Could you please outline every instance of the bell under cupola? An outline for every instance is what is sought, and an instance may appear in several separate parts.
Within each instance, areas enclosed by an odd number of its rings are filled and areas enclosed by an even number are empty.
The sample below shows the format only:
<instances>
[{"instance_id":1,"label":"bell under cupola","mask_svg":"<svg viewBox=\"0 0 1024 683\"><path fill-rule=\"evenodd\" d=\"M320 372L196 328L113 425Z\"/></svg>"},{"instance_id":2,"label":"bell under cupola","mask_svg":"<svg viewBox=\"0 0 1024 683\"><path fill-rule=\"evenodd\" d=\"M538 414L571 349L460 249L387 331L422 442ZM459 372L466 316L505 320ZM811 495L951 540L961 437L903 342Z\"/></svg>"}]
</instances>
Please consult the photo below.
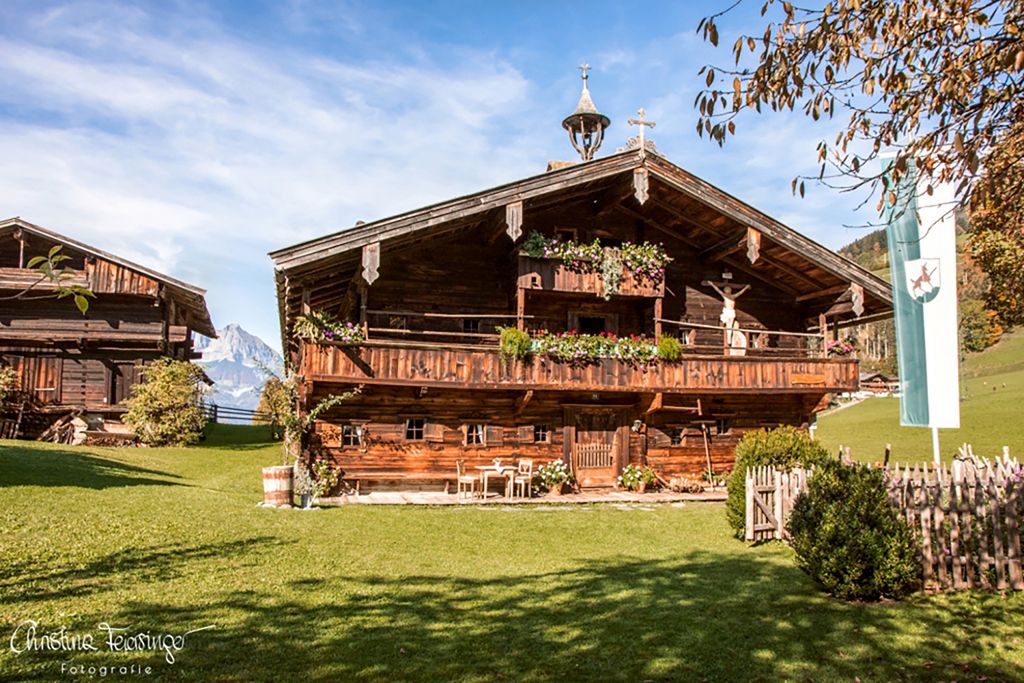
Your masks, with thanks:
<instances>
[{"instance_id":1,"label":"bell under cupola","mask_svg":"<svg viewBox=\"0 0 1024 683\"><path fill-rule=\"evenodd\" d=\"M575 111L564 119L562 123L563 128L568 132L572 145L580 155L583 161L592 160L594 155L602 144L605 130L610 126L610 119L598 111L591 97L588 86L588 77L589 65L584 64L579 67L582 73L583 82L581 95Z\"/></svg>"}]
</instances>

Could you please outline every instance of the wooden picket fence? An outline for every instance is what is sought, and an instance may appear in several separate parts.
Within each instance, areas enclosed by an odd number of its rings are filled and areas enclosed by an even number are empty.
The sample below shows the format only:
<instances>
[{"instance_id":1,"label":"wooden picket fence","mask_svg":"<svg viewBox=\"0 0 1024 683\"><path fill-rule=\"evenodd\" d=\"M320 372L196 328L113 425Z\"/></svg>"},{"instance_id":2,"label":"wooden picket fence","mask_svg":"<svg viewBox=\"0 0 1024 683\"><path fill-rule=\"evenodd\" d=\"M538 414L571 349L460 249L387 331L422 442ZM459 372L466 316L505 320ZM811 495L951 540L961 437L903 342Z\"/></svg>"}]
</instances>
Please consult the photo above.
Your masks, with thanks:
<instances>
[{"instance_id":1,"label":"wooden picket fence","mask_svg":"<svg viewBox=\"0 0 1024 683\"><path fill-rule=\"evenodd\" d=\"M975 588L1024 590L1022 567L1021 511L1024 507L1024 472L1017 461L1006 454L992 461L975 456L966 444L952 465L885 465L885 472L890 501L915 531L921 545L922 578L926 589L963 590ZM753 542L786 538L785 527L797 496L804 490L813 472L798 468L785 473L770 467L757 467L746 471L746 539Z\"/></svg>"},{"instance_id":2,"label":"wooden picket fence","mask_svg":"<svg viewBox=\"0 0 1024 683\"><path fill-rule=\"evenodd\" d=\"M894 465L886 470L890 499L917 533L921 546L922 577L925 587L952 590L984 588L1023 590L1020 514L1024 481L1019 480L1019 463L1005 455L992 461L973 456L968 446L961 452L969 457L958 458L952 465L901 466Z\"/></svg>"}]
</instances>

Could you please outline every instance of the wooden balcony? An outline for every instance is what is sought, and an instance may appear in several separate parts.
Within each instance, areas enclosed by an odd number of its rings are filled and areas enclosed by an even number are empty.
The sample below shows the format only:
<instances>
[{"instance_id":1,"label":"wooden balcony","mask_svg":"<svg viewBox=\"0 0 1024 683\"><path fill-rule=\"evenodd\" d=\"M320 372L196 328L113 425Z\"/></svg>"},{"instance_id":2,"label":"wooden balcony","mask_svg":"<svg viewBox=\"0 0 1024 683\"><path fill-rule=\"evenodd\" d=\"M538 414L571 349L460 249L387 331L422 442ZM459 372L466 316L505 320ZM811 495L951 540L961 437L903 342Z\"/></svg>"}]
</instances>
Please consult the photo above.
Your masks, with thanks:
<instances>
[{"instance_id":1,"label":"wooden balcony","mask_svg":"<svg viewBox=\"0 0 1024 683\"><path fill-rule=\"evenodd\" d=\"M660 363L644 368L608 358L583 367L575 367L535 357L527 361L503 364L496 349L467 345L440 345L411 342L371 341L360 347L332 345L304 345L304 375L311 381L438 387L491 390L524 389L576 391L622 391L678 393L812 393L854 391L858 388L858 363L855 359L739 356L691 356L674 363Z\"/></svg>"},{"instance_id":2,"label":"wooden balcony","mask_svg":"<svg viewBox=\"0 0 1024 683\"><path fill-rule=\"evenodd\" d=\"M600 295L603 291L600 273L577 273L565 268L560 260L530 257L524 254L519 254L519 267L518 286L524 289ZM643 297L664 297L665 286L663 281L656 285L647 280L635 278L624 269L618 292L614 296Z\"/></svg>"}]
</instances>

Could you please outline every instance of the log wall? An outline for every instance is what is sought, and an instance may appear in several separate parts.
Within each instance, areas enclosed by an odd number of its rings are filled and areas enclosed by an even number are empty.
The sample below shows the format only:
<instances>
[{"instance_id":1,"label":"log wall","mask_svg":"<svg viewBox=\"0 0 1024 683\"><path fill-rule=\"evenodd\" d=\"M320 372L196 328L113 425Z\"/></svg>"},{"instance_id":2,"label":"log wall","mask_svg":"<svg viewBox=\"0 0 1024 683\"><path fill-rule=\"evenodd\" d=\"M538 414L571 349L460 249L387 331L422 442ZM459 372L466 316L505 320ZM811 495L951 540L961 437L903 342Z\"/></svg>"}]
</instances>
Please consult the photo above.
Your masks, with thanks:
<instances>
[{"instance_id":1,"label":"log wall","mask_svg":"<svg viewBox=\"0 0 1024 683\"><path fill-rule=\"evenodd\" d=\"M709 453L715 472L722 473L732 468L735 445L747 430L789 424L805 427L819 395L777 397L771 401L757 401L754 397L702 396L702 415L668 409L648 415L649 397L625 394L603 395L596 399L589 393L535 392L524 405L524 392L427 390L389 386L371 386L358 397L331 410L314 424L309 445L312 458L328 458L347 472L347 478L371 482L398 481L403 487L423 483L434 487L454 478L457 460L464 459L469 467L490 464L495 457L505 459L534 458L537 465L555 459L569 460L569 444L575 441L574 414L611 408L616 411L620 433L625 435L625 456L618 464L619 469L627 463L649 464L666 476L703 473ZM486 425L487 444L466 446L464 426L468 424ZM417 417L426 422L423 441L405 440L405 420ZM365 431L362 446L342 445L343 425L359 426ZM534 425L546 425L551 441L538 444L533 441ZM667 433L675 426L687 431L682 443L673 445ZM311 404L336 391L322 386L309 397ZM707 453L701 433L700 421L710 422ZM639 419L645 428L637 433L628 427ZM685 406L696 406L695 399Z\"/></svg>"}]
</instances>

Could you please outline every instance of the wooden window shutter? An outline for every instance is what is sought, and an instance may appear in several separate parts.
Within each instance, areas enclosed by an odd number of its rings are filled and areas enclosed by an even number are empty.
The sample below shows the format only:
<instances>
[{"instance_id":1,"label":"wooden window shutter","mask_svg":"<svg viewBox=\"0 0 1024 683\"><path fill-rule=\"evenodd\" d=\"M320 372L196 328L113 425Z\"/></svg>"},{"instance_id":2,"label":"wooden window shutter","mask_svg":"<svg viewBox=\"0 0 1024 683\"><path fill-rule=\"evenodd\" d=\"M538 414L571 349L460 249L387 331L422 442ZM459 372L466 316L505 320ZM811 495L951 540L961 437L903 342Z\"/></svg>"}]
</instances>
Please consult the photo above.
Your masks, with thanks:
<instances>
[{"instance_id":1,"label":"wooden window shutter","mask_svg":"<svg viewBox=\"0 0 1024 683\"><path fill-rule=\"evenodd\" d=\"M430 422L424 424L424 440L428 442L437 443L443 442L444 438L444 426L439 423L428 423Z\"/></svg>"},{"instance_id":2,"label":"wooden window shutter","mask_svg":"<svg viewBox=\"0 0 1024 683\"><path fill-rule=\"evenodd\" d=\"M649 426L647 431L649 447L658 448L667 448L671 446L671 439L670 434L658 427Z\"/></svg>"},{"instance_id":3,"label":"wooden window shutter","mask_svg":"<svg viewBox=\"0 0 1024 683\"><path fill-rule=\"evenodd\" d=\"M522 425L517 428L517 432L518 442L521 444L530 444L534 442L534 425Z\"/></svg>"},{"instance_id":4,"label":"wooden window shutter","mask_svg":"<svg viewBox=\"0 0 1024 683\"><path fill-rule=\"evenodd\" d=\"M499 425L486 425L485 430L484 445L488 447L503 445L503 427Z\"/></svg>"}]
</instances>

